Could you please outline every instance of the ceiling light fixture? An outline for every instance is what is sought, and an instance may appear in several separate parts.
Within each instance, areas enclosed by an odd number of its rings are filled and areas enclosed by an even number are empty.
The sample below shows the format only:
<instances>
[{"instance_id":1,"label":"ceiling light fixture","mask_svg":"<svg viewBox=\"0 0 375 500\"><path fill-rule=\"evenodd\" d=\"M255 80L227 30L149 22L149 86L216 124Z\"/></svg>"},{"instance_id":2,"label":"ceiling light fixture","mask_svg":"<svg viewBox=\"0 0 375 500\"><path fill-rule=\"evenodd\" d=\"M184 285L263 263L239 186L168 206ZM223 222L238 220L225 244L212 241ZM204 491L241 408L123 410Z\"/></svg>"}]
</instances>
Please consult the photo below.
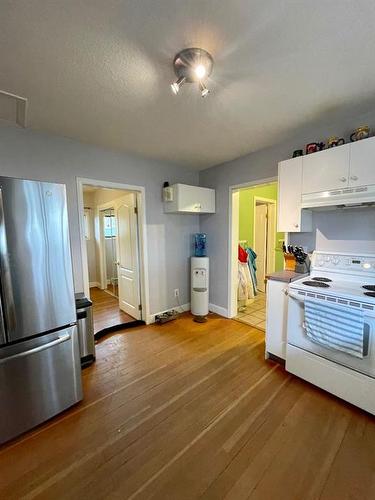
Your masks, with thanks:
<instances>
[{"instance_id":1,"label":"ceiling light fixture","mask_svg":"<svg viewBox=\"0 0 375 500\"><path fill-rule=\"evenodd\" d=\"M181 86L183 85L186 80L186 78L184 77L179 77L177 81L171 84L171 88L174 94L177 95L179 91Z\"/></svg>"},{"instance_id":2,"label":"ceiling light fixture","mask_svg":"<svg viewBox=\"0 0 375 500\"><path fill-rule=\"evenodd\" d=\"M210 92L208 88L206 87L204 83L200 81L199 83L199 87L201 92L201 97L206 97Z\"/></svg>"},{"instance_id":3,"label":"ceiling light fixture","mask_svg":"<svg viewBox=\"0 0 375 500\"><path fill-rule=\"evenodd\" d=\"M197 83L201 92L201 97L206 97L210 92L202 80L207 79L211 74L213 66L213 58L208 52L200 48L188 48L179 52L175 57L173 63L175 73L178 79L170 85L174 94L177 94L184 83Z\"/></svg>"}]
</instances>

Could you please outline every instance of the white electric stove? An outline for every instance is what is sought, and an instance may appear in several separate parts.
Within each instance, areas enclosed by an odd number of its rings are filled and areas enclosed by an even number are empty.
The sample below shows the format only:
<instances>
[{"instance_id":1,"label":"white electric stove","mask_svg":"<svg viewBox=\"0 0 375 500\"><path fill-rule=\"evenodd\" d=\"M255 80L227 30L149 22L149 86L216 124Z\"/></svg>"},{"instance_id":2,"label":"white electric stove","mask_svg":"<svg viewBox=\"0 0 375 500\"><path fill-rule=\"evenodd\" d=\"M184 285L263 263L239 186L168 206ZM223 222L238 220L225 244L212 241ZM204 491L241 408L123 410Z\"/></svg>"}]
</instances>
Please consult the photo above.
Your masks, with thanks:
<instances>
[{"instance_id":1,"label":"white electric stove","mask_svg":"<svg viewBox=\"0 0 375 500\"><path fill-rule=\"evenodd\" d=\"M288 289L288 316L286 370L370 412L375 414L375 255L321 252L316 251L312 255L310 276L292 282ZM329 348L314 341L306 335L305 326L304 302L307 297L326 304L334 304L363 311L364 328L363 333L363 357L359 358L333 348Z\"/></svg>"}]
</instances>

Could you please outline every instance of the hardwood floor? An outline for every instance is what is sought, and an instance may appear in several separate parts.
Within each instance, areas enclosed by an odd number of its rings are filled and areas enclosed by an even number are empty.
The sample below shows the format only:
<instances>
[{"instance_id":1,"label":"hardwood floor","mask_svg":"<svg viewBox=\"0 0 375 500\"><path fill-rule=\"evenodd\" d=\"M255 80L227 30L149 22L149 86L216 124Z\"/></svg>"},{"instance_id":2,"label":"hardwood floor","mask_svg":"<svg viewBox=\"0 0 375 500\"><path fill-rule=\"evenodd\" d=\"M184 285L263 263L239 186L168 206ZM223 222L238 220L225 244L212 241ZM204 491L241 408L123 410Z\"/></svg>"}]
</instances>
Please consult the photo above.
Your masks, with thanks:
<instances>
[{"instance_id":1,"label":"hardwood floor","mask_svg":"<svg viewBox=\"0 0 375 500\"><path fill-rule=\"evenodd\" d=\"M134 318L120 310L119 307L118 299L105 291L95 287L90 289L90 297L93 303L94 334L95 333L105 328L111 327L119 324L134 321Z\"/></svg>"},{"instance_id":2,"label":"hardwood floor","mask_svg":"<svg viewBox=\"0 0 375 500\"><path fill-rule=\"evenodd\" d=\"M70 410L0 450L0 498L86 499L197 499L319 499L375 499L375 418L286 373L279 365L264 360L263 333L245 324L210 315L208 323L196 324L187 314L173 322L137 328L111 335L97 344L97 363L83 371L84 401Z\"/></svg>"}]
</instances>

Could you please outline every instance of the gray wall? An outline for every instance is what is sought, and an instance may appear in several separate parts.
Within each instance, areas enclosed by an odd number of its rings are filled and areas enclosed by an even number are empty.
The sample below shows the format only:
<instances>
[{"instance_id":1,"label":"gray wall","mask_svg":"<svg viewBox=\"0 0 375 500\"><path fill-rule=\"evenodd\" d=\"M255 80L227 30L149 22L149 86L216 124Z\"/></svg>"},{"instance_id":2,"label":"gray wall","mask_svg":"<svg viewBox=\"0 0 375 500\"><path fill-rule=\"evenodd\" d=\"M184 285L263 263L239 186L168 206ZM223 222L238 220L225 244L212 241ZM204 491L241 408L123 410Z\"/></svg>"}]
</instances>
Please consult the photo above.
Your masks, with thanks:
<instances>
[{"instance_id":1,"label":"gray wall","mask_svg":"<svg viewBox=\"0 0 375 500\"><path fill-rule=\"evenodd\" d=\"M375 208L352 208L352 209L318 212L313 212L313 231L309 233L297 234L299 233L290 234L290 243L304 246L310 251L316 249L324 251L338 251L370 253L375 253Z\"/></svg>"},{"instance_id":2,"label":"gray wall","mask_svg":"<svg viewBox=\"0 0 375 500\"><path fill-rule=\"evenodd\" d=\"M200 172L200 185L216 189L216 206L217 210L215 214L201 216L200 223L200 231L207 233L208 245L208 253L210 257L210 303L228 309L228 281L229 277L228 268L229 209L229 187L235 185L277 176L277 168L278 162L290 158L294 149L303 149L306 143L316 141L324 140L331 135L343 136L348 139L350 132L356 127L362 124L368 124L375 128L375 112L368 112L364 109L361 113L349 108L341 108L337 110L330 110L320 116L316 121L302 127L280 138L280 143L273 146L220 165L204 170ZM348 213L338 214L332 214L324 220L324 215L317 216L315 220L318 225L326 221L319 233L316 226L314 232L307 235L292 235L292 239L303 242L313 249L317 243L327 248L332 241L336 241L339 246L346 237L355 238L349 234L358 236L360 240L368 239L365 235L373 215L373 211L363 219L359 213L349 218ZM374 228L368 234L368 238L373 242ZM366 248L370 248L372 244L368 243Z\"/></svg>"},{"instance_id":3,"label":"gray wall","mask_svg":"<svg viewBox=\"0 0 375 500\"><path fill-rule=\"evenodd\" d=\"M105 150L69 139L8 126L2 123L0 127L0 175L66 183L75 287L76 291L83 291L82 266L79 233L76 176L131 184L145 187L150 289L150 312L155 313L176 306L173 290L179 287L181 303L189 302L189 261L192 234L200 229L198 216L190 215L164 215L161 199L162 182L166 180L190 184L198 184L198 173L181 167L165 163Z\"/></svg>"}]
</instances>

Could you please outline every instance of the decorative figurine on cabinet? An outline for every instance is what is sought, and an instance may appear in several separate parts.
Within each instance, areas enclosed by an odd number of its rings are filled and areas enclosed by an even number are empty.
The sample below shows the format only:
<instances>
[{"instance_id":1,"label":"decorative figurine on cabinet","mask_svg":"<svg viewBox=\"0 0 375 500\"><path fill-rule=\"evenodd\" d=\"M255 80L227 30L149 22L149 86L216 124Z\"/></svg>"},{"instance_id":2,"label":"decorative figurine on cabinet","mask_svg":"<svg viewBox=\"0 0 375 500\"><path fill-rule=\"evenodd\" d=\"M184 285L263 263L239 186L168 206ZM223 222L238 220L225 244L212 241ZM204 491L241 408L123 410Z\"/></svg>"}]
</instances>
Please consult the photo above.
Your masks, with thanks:
<instances>
[{"instance_id":1,"label":"decorative figurine on cabinet","mask_svg":"<svg viewBox=\"0 0 375 500\"><path fill-rule=\"evenodd\" d=\"M356 128L350 136L350 140L353 142L364 139L369 137L370 133L370 129L369 126L363 126Z\"/></svg>"},{"instance_id":2,"label":"decorative figurine on cabinet","mask_svg":"<svg viewBox=\"0 0 375 500\"><path fill-rule=\"evenodd\" d=\"M330 148L345 144L345 139L343 138L339 138L335 136L332 136L328 138L327 143L327 148Z\"/></svg>"},{"instance_id":3,"label":"decorative figurine on cabinet","mask_svg":"<svg viewBox=\"0 0 375 500\"><path fill-rule=\"evenodd\" d=\"M313 142L306 145L306 154L310 154L323 150L325 145L323 142Z\"/></svg>"}]
</instances>

